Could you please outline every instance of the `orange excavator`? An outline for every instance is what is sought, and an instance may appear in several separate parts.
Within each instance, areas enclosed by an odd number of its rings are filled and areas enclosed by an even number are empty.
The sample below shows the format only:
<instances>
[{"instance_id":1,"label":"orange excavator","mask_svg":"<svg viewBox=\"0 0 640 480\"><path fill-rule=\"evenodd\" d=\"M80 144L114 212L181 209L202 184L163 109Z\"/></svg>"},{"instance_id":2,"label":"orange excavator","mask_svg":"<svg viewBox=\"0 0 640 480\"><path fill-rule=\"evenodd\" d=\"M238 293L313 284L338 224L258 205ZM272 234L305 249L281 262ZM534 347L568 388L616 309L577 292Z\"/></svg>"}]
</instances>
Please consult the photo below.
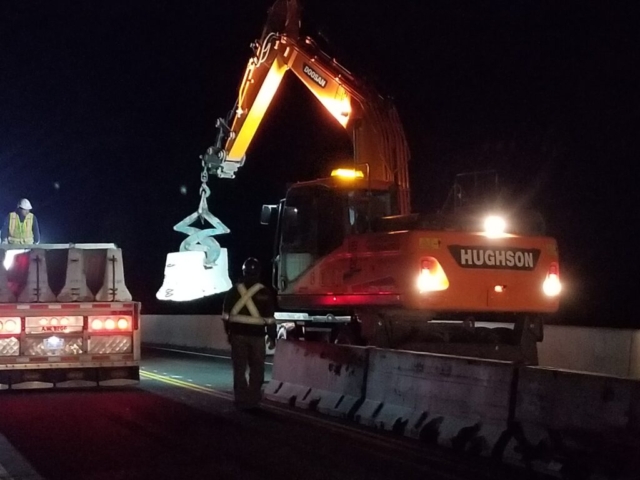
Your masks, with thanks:
<instances>
[{"instance_id":1,"label":"orange excavator","mask_svg":"<svg viewBox=\"0 0 640 480\"><path fill-rule=\"evenodd\" d=\"M353 138L353 162L341 169L334 170L328 178L300 182L290 187L279 204L263 207L262 223L277 223L273 283L278 292L279 322L295 327L288 334L310 338L324 329L332 341L536 363L536 342L542 339L543 316L558 310L560 289L557 241L542 234L537 217L503 207L494 201L473 202L479 174L457 176L447 208L433 214L411 213L408 165L410 154L403 128L393 103L321 50L312 39L300 35L301 8L296 0L277 0L270 10L261 38L252 45L253 52L241 82L236 103L228 117L219 120L217 141L202 158L208 172L222 178L234 178L245 161L250 144L287 72L292 72L324 106L326 110ZM464 186L471 179L472 187Z\"/></svg>"}]
</instances>

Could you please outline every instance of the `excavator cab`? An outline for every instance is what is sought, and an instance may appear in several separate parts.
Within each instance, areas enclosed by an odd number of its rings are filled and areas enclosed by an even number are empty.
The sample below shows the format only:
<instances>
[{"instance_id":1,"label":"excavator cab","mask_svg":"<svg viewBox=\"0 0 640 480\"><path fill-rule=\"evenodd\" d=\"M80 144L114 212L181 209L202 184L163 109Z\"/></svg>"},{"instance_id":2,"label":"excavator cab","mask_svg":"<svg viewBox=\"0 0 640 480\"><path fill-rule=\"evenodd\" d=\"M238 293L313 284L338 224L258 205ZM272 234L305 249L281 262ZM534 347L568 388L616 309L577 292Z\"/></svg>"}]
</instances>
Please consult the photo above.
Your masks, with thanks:
<instances>
[{"instance_id":1,"label":"excavator cab","mask_svg":"<svg viewBox=\"0 0 640 480\"><path fill-rule=\"evenodd\" d=\"M284 291L319 261L340 247L348 236L370 232L378 219L387 217L393 213L395 204L390 186L383 182L371 182L363 178L352 178L347 181L342 177L335 175L328 179L299 183L290 188L284 200L277 206L264 206L261 223L268 224L274 219L272 212L277 211L276 243L274 269L274 287L280 291Z\"/></svg>"}]
</instances>

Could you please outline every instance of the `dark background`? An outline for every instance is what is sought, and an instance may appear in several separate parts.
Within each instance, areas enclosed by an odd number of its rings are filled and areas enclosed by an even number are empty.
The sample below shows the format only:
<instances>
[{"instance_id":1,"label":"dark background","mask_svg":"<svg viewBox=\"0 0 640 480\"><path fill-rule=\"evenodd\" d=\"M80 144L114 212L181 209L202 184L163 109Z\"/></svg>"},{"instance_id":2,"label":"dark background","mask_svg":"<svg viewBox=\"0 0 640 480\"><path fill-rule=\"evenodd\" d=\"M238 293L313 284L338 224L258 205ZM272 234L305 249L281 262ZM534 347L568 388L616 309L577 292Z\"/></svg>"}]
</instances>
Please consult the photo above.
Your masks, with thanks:
<instances>
[{"instance_id":1,"label":"dark background","mask_svg":"<svg viewBox=\"0 0 640 480\"><path fill-rule=\"evenodd\" d=\"M633 300L639 283L635 265L638 240L637 176L631 162L638 143L637 2L398 0L391 2L306 0L303 24L345 67L374 81L381 91L394 97L412 149L410 169L414 210L432 211L442 206L456 172L496 168L504 181L535 205L546 217L548 233L559 240L564 291L562 308L554 321L570 324L640 327ZM128 285L147 313L204 313L220 311L219 296L185 304L160 303L154 299L162 280L166 253L176 251L183 237L171 227L197 209L200 167L198 157L215 140L215 120L229 111L250 52L248 44L259 35L271 0L112 1L4 0L0 4L0 210L9 212L23 195L31 200L41 225L43 242L114 242L123 248ZM229 248L232 273L237 273L244 258L250 254L269 262L272 234L258 223L261 204L277 202L284 193L286 183L327 175L328 164L350 155L349 139L294 77L287 77L250 151L248 160L235 180L212 180L211 210L233 230L221 242Z\"/></svg>"}]
</instances>

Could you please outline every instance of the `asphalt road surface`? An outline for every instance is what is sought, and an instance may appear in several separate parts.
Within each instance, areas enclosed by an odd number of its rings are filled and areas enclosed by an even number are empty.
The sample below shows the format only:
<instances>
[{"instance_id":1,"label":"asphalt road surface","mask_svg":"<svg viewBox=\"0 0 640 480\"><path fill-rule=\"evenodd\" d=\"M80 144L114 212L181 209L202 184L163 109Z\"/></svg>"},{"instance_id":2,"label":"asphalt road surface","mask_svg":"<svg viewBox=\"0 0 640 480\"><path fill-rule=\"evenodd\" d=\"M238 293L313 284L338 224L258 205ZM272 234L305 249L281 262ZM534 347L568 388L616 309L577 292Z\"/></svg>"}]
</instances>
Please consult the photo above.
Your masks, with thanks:
<instances>
[{"instance_id":1,"label":"asphalt road surface","mask_svg":"<svg viewBox=\"0 0 640 480\"><path fill-rule=\"evenodd\" d=\"M0 392L0 479L100 480L137 479L341 479L421 479L527 479L525 472L492 463L486 459L461 457L449 450L396 436L375 432L344 422L268 403L257 413L237 412L231 402L232 379L230 361L223 357L198 356L159 350L145 350L141 382L138 387L125 389Z\"/></svg>"}]
</instances>

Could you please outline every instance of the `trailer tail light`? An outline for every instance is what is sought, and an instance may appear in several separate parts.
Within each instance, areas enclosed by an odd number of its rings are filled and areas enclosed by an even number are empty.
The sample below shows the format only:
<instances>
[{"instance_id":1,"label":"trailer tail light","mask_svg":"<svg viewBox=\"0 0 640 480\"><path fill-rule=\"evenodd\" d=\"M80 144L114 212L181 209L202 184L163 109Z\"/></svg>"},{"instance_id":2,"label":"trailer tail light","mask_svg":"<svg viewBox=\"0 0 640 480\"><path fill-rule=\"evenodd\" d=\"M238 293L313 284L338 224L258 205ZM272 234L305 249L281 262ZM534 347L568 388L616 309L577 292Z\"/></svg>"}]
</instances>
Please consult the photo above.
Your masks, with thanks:
<instances>
[{"instance_id":1,"label":"trailer tail light","mask_svg":"<svg viewBox=\"0 0 640 480\"><path fill-rule=\"evenodd\" d=\"M27 327L36 326L35 323L41 327L59 327L78 326L82 326L83 320L82 316L63 316L59 317L49 317L27 318Z\"/></svg>"},{"instance_id":2,"label":"trailer tail light","mask_svg":"<svg viewBox=\"0 0 640 480\"><path fill-rule=\"evenodd\" d=\"M132 316L126 315L109 315L107 316L88 316L89 331L103 333L108 332L121 332L125 331L128 332L133 330L133 321Z\"/></svg>"},{"instance_id":3,"label":"trailer tail light","mask_svg":"<svg viewBox=\"0 0 640 480\"><path fill-rule=\"evenodd\" d=\"M559 266L557 262L552 262L549 267L548 272L546 278L543 283L543 290L546 295L552 297L559 295L561 291L561 285L559 275Z\"/></svg>"},{"instance_id":4,"label":"trailer tail light","mask_svg":"<svg viewBox=\"0 0 640 480\"><path fill-rule=\"evenodd\" d=\"M417 283L418 288L421 294L422 293L433 291L441 291L446 290L449 286L449 281L443 269L437 260L432 257L424 257L421 262L421 268Z\"/></svg>"},{"instance_id":5,"label":"trailer tail light","mask_svg":"<svg viewBox=\"0 0 640 480\"><path fill-rule=\"evenodd\" d=\"M19 334L21 330L21 321L20 317L5 317L0 319L0 335L10 335Z\"/></svg>"}]
</instances>

